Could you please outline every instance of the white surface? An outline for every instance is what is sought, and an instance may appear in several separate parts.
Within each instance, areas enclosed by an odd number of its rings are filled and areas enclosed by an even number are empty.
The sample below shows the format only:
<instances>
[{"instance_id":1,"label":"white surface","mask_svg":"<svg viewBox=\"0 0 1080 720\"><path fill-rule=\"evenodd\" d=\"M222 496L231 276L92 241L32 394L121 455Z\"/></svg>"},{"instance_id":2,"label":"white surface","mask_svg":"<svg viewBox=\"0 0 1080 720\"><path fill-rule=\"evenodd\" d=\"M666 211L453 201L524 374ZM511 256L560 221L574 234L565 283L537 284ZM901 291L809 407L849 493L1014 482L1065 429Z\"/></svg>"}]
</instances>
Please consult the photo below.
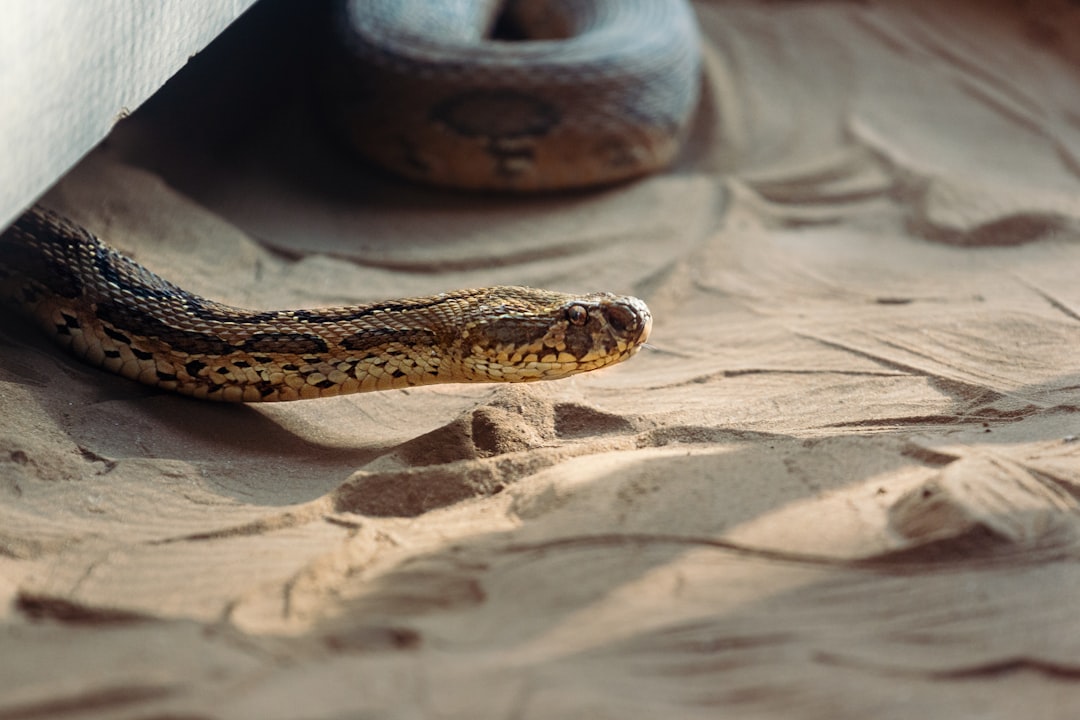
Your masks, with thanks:
<instances>
[{"instance_id":1,"label":"white surface","mask_svg":"<svg viewBox=\"0 0 1080 720\"><path fill-rule=\"evenodd\" d=\"M0 228L6 225L109 133L116 121L135 109L255 1L252 0L0 0L0 139Z\"/></svg>"}]
</instances>

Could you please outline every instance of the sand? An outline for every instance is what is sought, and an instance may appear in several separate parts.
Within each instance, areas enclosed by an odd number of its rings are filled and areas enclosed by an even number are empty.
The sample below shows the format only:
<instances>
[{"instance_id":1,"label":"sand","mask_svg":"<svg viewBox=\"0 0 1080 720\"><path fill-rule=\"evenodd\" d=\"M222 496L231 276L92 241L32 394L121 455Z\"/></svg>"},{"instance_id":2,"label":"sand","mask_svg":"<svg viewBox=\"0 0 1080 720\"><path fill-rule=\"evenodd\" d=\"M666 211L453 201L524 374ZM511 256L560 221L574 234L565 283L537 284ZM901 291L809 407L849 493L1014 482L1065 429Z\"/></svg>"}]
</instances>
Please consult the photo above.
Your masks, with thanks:
<instances>
[{"instance_id":1,"label":"sand","mask_svg":"<svg viewBox=\"0 0 1080 720\"><path fill-rule=\"evenodd\" d=\"M213 48L62 180L45 199L187 289L251 308L332 305L501 282L632 293L648 300L655 318L651 349L621 366L564 381L526 385L443 386L261 407L199 403L115 378L64 356L23 319L0 319L0 719L33 718L1044 718L1073 717L1080 704L1080 441L1080 250L1079 11L1067 3L913 1L908 3L698 2L708 55L705 97L684 155L670 172L605 191L538 198L487 198L420 188L354 164L323 138L295 92L245 86L259 102L238 99L238 79L256 68L284 71L284 87L303 87L303 76L275 54L294 10L264 3L229 33L244 50Z\"/></svg>"}]
</instances>

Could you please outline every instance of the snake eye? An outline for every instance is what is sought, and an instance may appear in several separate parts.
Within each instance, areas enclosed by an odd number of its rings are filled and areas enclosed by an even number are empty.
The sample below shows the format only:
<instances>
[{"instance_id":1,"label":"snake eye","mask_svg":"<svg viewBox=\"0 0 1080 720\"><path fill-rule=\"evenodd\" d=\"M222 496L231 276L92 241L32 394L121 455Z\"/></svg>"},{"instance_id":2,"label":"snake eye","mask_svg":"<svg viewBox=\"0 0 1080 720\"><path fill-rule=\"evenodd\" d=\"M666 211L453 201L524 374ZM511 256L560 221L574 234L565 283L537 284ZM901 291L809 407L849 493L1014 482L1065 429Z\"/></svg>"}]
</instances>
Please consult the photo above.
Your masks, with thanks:
<instances>
[{"instance_id":1,"label":"snake eye","mask_svg":"<svg viewBox=\"0 0 1080 720\"><path fill-rule=\"evenodd\" d=\"M566 312L566 316L570 323L574 325L584 325L588 318L588 312L582 305L571 305Z\"/></svg>"}]
</instances>

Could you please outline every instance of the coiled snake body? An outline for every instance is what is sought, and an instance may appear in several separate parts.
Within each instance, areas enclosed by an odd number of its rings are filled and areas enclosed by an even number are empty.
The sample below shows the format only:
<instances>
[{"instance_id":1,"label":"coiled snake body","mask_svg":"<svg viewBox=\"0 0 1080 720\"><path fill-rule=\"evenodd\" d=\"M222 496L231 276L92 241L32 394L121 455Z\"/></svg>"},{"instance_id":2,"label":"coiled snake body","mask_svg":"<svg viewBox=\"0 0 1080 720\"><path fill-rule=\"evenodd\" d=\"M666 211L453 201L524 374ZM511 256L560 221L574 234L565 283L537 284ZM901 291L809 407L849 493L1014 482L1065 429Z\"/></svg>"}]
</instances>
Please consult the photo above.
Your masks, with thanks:
<instances>
[{"instance_id":1,"label":"coiled snake body","mask_svg":"<svg viewBox=\"0 0 1080 720\"><path fill-rule=\"evenodd\" d=\"M562 189L620 181L657 170L674 158L698 97L701 56L695 15L685 0L342 0L331 26L336 40L327 44L325 84L334 120L348 141L365 156L396 173L426 182L470 188L510 190ZM523 41L490 39L499 29Z\"/></svg>"},{"instance_id":2,"label":"coiled snake body","mask_svg":"<svg viewBox=\"0 0 1080 720\"><path fill-rule=\"evenodd\" d=\"M514 0L502 15L527 42L484 41L499 17L494 0L341 0L327 84L335 123L358 150L399 174L437 184L508 190L554 189L609 183L656 170L672 158L696 100L700 60L693 14L684 0ZM563 377L616 363L637 353L652 328L649 310L639 299L602 293L577 296L527 288L496 287L332 309L256 311L231 307L190 294L108 247L86 230L36 205L0 235L0 295L22 306L63 345L89 362L137 381L200 398L228 401L282 401L446 382L528 381Z\"/></svg>"}]
</instances>

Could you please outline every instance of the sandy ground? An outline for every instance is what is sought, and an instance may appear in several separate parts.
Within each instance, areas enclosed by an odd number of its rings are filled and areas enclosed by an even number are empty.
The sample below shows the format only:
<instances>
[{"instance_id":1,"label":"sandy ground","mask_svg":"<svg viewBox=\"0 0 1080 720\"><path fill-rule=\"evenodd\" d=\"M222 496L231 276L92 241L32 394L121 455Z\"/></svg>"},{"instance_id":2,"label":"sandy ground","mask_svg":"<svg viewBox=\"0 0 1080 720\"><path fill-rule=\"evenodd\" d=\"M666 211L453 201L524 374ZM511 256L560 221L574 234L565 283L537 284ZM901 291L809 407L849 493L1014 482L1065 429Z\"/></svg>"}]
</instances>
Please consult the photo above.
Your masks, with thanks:
<instances>
[{"instance_id":1,"label":"sandy ground","mask_svg":"<svg viewBox=\"0 0 1080 720\"><path fill-rule=\"evenodd\" d=\"M607 191L536 199L484 198L419 188L353 165L322 139L296 92L241 103L229 71L175 83L63 180L47 199L181 286L224 301L255 307L331 305L500 282L637 294L654 309L653 349L616 368L560 382L522 386L445 386L263 407L206 405L119 380L65 357L20 318L0 320L0 719L35 718L1070 718L1080 706L1080 359L1080 119L1080 12L1066 2L698 2L709 51L706 95L684 157L669 173ZM268 57L246 47L232 74L250 73ZM232 33L236 42L255 43L248 17ZM214 49L192 66L222 62ZM288 13L258 10L271 25Z\"/></svg>"}]
</instances>

